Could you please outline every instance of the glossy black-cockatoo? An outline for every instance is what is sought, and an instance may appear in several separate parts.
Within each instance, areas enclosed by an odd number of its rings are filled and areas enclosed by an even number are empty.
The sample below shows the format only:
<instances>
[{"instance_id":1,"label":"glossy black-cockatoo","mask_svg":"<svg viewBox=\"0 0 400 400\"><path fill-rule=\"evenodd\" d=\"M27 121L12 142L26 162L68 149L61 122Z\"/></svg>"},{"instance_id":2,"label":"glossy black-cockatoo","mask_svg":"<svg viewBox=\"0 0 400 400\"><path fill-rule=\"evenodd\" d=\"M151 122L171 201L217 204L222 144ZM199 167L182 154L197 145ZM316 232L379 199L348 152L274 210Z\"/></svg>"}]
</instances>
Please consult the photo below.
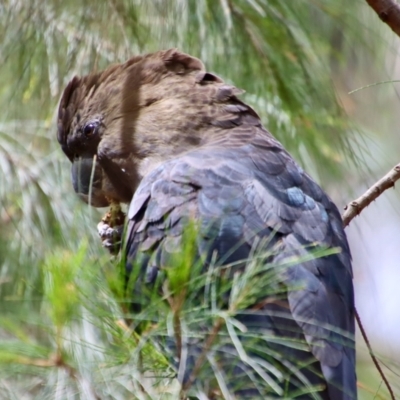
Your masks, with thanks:
<instances>
[{"instance_id":1,"label":"glossy black-cockatoo","mask_svg":"<svg viewBox=\"0 0 400 400\"><path fill-rule=\"evenodd\" d=\"M262 125L257 113L237 97L241 91L205 69L200 60L173 49L135 57L122 64L114 65L103 71L72 79L63 93L58 112L58 141L72 164L72 177L74 189L82 199L96 207L119 203L129 203L124 243L127 280L134 278L132 293L132 310L139 312L150 298L146 293L153 287L158 291L166 290L166 284L154 285L171 265L171 254L179 252L186 225L193 220L197 229L193 258L205 274L211 265L225 271L227 266L234 265L234 280L258 250L268 255L259 259L277 271L273 278L277 295L268 289L234 316L241 329L237 329L235 336L243 345L223 345L215 359L227 384L214 396L230 393L237 398L318 398L334 400L356 399L354 328L354 303L351 256L338 209L320 187L309 177L280 144ZM187 370L180 378L183 386L190 377L196 358L210 336L199 327L199 336L195 345L189 344ZM312 254L321 248L338 250L318 257ZM258 338L248 346L246 356L242 353L250 338ZM262 384L257 383L255 376L262 376ZM223 381L216 379L216 387ZM210 359L203 356L204 364Z\"/></svg>"}]
</instances>

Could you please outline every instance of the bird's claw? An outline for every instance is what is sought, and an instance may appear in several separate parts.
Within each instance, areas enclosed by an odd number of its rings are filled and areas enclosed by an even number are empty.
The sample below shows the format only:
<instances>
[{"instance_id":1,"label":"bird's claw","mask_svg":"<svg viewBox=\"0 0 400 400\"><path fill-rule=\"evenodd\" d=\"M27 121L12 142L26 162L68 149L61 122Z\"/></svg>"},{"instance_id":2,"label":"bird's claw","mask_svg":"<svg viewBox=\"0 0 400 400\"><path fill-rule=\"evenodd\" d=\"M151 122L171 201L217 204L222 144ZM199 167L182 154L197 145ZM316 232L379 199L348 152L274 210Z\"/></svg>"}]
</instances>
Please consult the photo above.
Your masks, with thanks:
<instances>
[{"instance_id":1,"label":"bird's claw","mask_svg":"<svg viewBox=\"0 0 400 400\"><path fill-rule=\"evenodd\" d=\"M118 253L120 249L121 245L123 229L124 229L124 225L120 225L113 227L102 221L97 225L97 229L102 242L102 246L107 249L110 253L114 255Z\"/></svg>"},{"instance_id":2,"label":"bird's claw","mask_svg":"<svg viewBox=\"0 0 400 400\"><path fill-rule=\"evenodd\" d=\"M108 250L111 254L116 255L119 251L121 247L123 231L124 229L124 221L125 215L119 207L112 209L105 215L97 226L98 233L100 237L102 242L102 246Z\"/></svg>"}]
</instances>

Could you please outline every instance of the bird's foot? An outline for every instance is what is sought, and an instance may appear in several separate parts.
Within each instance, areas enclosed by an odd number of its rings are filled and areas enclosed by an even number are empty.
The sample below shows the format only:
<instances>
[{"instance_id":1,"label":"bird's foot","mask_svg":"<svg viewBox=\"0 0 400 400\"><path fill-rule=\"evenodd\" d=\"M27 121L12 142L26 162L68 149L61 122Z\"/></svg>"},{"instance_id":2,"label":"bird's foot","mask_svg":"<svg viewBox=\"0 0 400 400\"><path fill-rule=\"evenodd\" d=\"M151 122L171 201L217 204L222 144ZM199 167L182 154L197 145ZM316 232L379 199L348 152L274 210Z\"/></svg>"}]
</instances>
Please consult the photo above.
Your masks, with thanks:
<instances>
[{"instance_id":1,"label":"bird's foot","mask_svg":"<svg viewBox=\"0 0 400 400\"><path fill-rule=\"evenodd\" d=\"M97 226L97 229L102 242L102 246L106 248L112 255L117 255L121 247L123 231L124 229L125 213L123 213L119 205L112 204L109 211L104 215L101 221Z\"/></svg>"}]
</instances>

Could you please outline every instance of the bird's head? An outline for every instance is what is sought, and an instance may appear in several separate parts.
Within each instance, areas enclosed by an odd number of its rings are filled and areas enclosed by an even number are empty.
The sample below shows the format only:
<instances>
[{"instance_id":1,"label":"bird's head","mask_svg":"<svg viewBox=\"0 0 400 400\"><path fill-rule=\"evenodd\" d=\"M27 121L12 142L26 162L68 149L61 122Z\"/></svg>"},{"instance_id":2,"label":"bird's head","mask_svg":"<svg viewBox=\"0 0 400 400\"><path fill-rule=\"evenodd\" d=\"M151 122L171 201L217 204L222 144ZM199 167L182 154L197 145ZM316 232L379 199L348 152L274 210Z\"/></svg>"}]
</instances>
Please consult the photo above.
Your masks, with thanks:
<instances>
[{"instance_id":1,"label":"bird's head","mask_svg":"<svg viewBox=\"0 0 400 400\"><path fill-rule=\"evenodd\" d=\"M202 144L211 137L218 136L219 132L238 125L235 121L244 107L252 111L234 96L242 91L226 84L218 77L205 71L203 63L199 59L172 49L132 58L123 64L114 65L101 72L73 78L65 89L60 102L58 114L58 140L64 152L72 163L73 187L83 200L97 207L106 206L113 202L130 202L140 180L158 164Z\"/></svg>"}]
</instances>

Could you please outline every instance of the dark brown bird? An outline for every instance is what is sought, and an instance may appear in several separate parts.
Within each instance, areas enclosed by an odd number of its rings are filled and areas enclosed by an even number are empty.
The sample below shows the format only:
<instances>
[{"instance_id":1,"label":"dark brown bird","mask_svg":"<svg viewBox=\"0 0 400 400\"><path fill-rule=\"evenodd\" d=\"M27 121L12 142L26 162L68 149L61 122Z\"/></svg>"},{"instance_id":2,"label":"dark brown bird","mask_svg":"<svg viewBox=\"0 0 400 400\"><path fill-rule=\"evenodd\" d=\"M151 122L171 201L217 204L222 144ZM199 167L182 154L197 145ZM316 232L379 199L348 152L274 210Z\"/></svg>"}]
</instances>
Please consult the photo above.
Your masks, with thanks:
<instances>
[{"instance_id":1,"label":"dark brown bird","mask_svg":"<svg viewBox=\"0 0 400 400\"><path fill-rule=\"evenodd\" d=\"M258 340L250 345L247 358L239 357L232 346L221 349L220 365L227 377L227 390L242 398L252 399L273 397L288 398L356 399L354 331L354 306L351 259L339 212L328 196L297 164L281 145L262 125L256 112L236 97L242 92L206 71L200 60L173 49L136 57L98 73L73 78L64 91L58 112L58 140L72 164L73 187L82 199L97 207L118 203L130 203L126 236L127 274L134 274L133 310L139 311L149 301L147 293L169 263L174 252L178 251L187 221L194 219L199 227L196 243L196 256L205 271L210 264L226 265L237 264L242 268L257 244L270 252L264 263L278 266L296 258L288 268L275 268L279 295L266 295L234 317ZM340 252L319 258L311 256L317 248L338 248ZM192 367L189 353L186 373L180 378L184 385ZM212 385L204 375L197 388ZM243 345L249 343L244 334L237 332ZM260 385L255 383L255 376L265 377ZM191 351L195 354L201 343L193 344Z\"/></svg>"}]
</instances>

